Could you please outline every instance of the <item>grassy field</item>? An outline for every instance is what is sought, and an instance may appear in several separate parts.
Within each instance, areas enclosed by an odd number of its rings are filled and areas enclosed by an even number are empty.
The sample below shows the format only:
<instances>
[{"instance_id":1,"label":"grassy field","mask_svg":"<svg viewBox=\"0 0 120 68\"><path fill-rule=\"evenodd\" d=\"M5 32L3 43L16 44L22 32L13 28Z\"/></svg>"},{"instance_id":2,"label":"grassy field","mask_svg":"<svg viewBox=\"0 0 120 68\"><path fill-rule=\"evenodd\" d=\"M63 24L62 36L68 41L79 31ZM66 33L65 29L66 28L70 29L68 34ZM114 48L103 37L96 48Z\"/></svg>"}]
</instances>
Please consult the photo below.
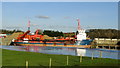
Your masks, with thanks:
<instances>
[{"instance_id":1,"label":"grassy field","mask_svg":"<svg viewBox=\"0 0 120 68\"><path fill-rule=\"evenodd\" d=\"M65 55L61 55L45 54L40 53L28 52L18 51L8 50L2 49L2 65L5 66L25 66L26 59L29 63L29 66L49 66L49 59L52 58L52 66L67 66L66 64L67 62L66 60L67 56ZM92 61L90 57L84 57L82 58L82 62L80 63L79 59L81 58L78 56L72 56L68 55L69 59L68 64L69 64L68 66L118 66L118 60L114 59L98 58L94 58Z\"/></svg>"}]
</instances>

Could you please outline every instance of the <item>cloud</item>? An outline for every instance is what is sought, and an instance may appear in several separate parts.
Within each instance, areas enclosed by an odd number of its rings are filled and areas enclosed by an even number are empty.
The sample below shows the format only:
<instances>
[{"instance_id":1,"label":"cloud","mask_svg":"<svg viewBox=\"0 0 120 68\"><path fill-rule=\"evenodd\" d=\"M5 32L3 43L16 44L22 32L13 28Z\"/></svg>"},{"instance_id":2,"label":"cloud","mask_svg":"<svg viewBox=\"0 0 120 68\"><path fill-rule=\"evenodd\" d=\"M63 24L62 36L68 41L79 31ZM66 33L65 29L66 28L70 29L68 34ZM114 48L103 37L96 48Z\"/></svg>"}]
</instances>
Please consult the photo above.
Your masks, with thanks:
<instances>
[{"instance_id":1,"label":"cloud","mask_svg":"<svg viewBox=\"0 0 120 68\"><path fill-rule=\"evenodd\" d=\"M47 16L43 16L39 15L40 16L35 16L36 18L43 19L49 19L51 17Z\"/></svg>"}]
</instances>

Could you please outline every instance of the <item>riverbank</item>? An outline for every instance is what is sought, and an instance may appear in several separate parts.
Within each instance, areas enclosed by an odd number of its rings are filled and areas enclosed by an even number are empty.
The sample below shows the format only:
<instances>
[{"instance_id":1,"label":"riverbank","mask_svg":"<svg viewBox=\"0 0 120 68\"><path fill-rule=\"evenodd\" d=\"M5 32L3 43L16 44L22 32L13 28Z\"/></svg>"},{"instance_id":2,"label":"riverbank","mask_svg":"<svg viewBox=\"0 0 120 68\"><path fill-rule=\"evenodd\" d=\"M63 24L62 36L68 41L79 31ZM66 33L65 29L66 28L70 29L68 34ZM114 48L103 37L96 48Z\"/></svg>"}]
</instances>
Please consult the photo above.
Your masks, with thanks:
<instances>
[{"instance_id":1,"label":"riverbank","mask_svg":"<svg viewBox=\"0 0 120 68\"><path fill-rule=\"evenodd\" d=\"M49 66L49 60L51 57L52 61L52 66L66 66L66 64L67 60L66 62L67 55L62 55L46 54L39 53L29 52L17 51L2 49L2 57L3 57L2 59L3 63L2 61L2 66L25 66L25 62L27 61L29 62L29 66ZM81 64L80 62L80 57L78 56L72 56L68 55L69 59L68 63L69 62L68 66L118 66L118 60L116 59L100 58L94 58L93 60L89 57L83 57L82 60Z\"/></svg>"}]
</instances>

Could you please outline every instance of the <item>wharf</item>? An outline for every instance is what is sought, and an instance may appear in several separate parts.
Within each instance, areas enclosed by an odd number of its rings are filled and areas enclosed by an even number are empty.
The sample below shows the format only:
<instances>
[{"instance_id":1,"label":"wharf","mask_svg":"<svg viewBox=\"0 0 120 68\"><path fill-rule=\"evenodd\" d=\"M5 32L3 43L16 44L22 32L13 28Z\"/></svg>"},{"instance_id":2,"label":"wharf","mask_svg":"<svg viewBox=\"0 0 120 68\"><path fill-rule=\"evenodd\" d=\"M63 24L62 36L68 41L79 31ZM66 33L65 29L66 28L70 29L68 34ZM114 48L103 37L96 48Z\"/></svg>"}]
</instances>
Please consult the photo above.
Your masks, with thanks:
<instances>
[{"instance_id":1,"label":"wharf","mask_svg":"<svg viewBox=\"0 0 120 68\"><path fill-rule=\"evenodd\" d=\"M96 45L96 48L109 49L120 49L120 45Z\"/></svg>"}]
</instances>

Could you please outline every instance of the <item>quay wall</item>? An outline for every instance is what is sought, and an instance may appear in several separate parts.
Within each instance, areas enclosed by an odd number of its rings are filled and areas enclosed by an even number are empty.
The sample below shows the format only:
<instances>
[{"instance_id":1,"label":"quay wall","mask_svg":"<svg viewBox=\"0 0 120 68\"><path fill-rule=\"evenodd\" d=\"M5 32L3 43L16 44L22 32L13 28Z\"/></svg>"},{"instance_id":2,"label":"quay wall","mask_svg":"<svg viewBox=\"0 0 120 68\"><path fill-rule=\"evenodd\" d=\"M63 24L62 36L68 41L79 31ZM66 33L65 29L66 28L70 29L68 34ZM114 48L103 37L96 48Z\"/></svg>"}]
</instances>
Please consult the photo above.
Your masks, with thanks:
<instances>
[{"instance_id":1,"label":"quay wall","mask_svg":"<svg viewBox=\"0 0 120 68\"><path fill-rule=\"evenodd\" d=\"M95 38L94 40L94 44L101 45L117 45L117 44L120 40L120 39L115 39L103 38Z\"/></svg>"}]
</instances>

